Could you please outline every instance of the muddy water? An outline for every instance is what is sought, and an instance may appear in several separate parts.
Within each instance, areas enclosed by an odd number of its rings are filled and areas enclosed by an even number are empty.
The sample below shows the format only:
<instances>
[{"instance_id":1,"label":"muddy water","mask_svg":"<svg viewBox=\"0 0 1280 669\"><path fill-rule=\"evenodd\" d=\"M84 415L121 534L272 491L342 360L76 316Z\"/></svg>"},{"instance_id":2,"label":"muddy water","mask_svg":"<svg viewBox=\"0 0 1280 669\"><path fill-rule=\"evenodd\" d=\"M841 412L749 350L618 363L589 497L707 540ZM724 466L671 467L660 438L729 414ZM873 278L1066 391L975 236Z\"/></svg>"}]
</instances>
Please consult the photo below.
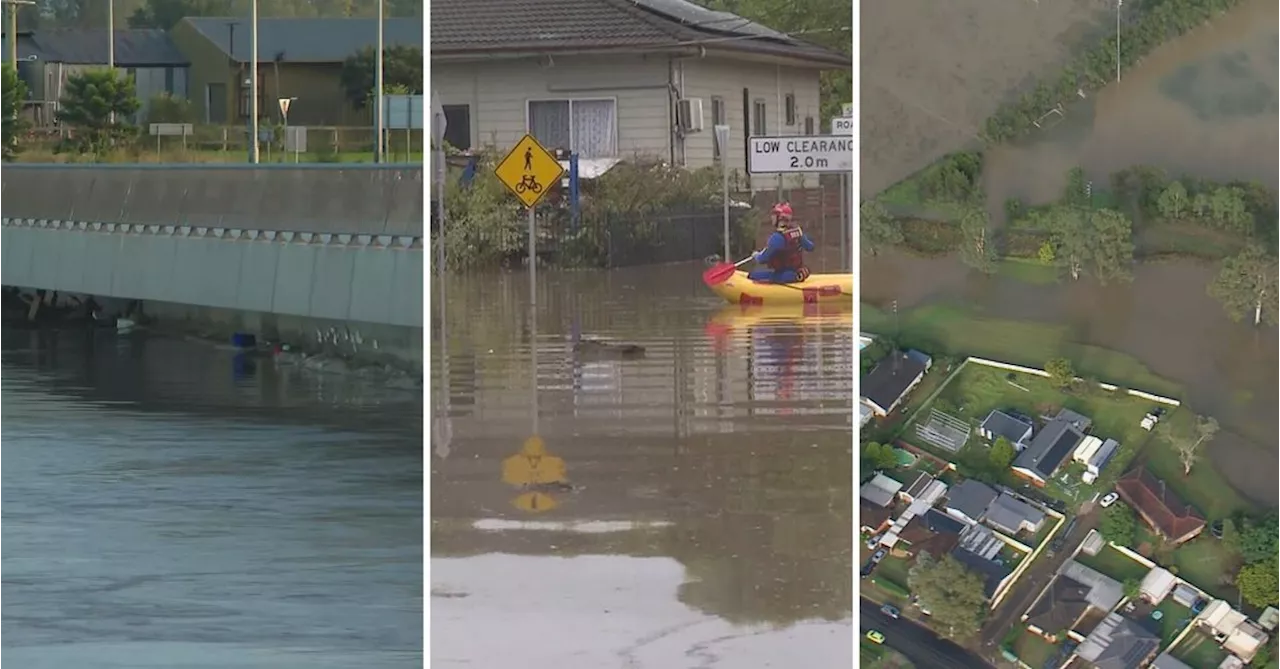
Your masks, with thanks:
<instances>
[{"instance_id":1,"label":"muddy water","mask_svg":"<svg viewBox=\"0 0 1280 669\"><path fill-rule=\"evenodd\" d=\"M1157 165L1170 171L1208 178L1254 180L1274 186L1279 178L1276 156L1280 149L1277 50L1279 5L1269 0L1250 0L1228 14L1149 55L1144 62L1090 100L1070 107L1063 122L1027 145L999 147L988 152L985 173L989 201L998 205L1010 196L1041 203L1061 195L1066 170L1081 165L1091 177L1104 182L1111 173L1136 164Z\"/></svg>"},{"instance_id":2,"label":"muddy water","mask_svg":"<svg viewBox=\"0 0 1280 669\"><path fill-rule=\"evenodd\" d=\"M697 264L608 272L540 273L536 315L531 316L528 285L521 274L450 278L444 332L433 332L432 521L432 661L438 666L607 667L661 668L767 666L847 666L851 665L851 374L854 355L849 313L805 319L729 311L701 287ZM582 342L641 345L643 356Z\"/></svg>"},{"instance_id":3,"label":"muddy water","mask_svg":"<svg viewBox=\"0 0 1280 669\"><path fill-rule=\"evenodd\" d=\"M862 261L862 300L882 306L895 298L903 309L929 303L955 303L980 312L986 317L1066 326L1075 342L1099 346L1131 354L1159 376L1173 380L1184 388L1184 399L1200 413L1216 416L1224 428L1206 455L1234 486L1250 498L1273 506L1278 501L1276 474L1278 461L1276 416L1278 371L1277 336L1274 328L1257 329L1228 321L1217 302L1206 295L1205 288L1216 272L1213 267L1187 262L1139 265L1132 284L1101 287L1090 281L1059 285L1031 285L1007 279L980 277L951 259L922 259L893 255Z\"/></svg>"},{"instance_id":4,"label":"muddy water","mask_svg":"<svg viewBox=\"0 0 1280 669\"><path fill-rule=\"evenodd\" d=\"M422 667L422 396L418 393L390 392L357 379L305 375L187 341L96 331L20 331L6 328L3 334L3 659L18 667L279 669Z\"/></svg>"}]
</instances>

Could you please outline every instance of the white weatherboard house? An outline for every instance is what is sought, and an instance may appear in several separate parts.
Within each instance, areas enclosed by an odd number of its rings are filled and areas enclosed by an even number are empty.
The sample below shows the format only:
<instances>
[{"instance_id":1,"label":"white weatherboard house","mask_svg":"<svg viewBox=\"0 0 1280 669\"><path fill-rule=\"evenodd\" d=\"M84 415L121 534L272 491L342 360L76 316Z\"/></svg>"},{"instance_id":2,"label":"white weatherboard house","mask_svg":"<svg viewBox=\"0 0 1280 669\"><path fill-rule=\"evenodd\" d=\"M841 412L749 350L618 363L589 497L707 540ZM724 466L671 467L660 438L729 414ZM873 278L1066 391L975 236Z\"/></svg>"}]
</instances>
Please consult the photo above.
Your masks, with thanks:
<instances>
[{"instance_id":1,"label":"white weatherboard house","mask_svg":"<svg viewBox=\"0 0 1280 669\"><path fill-rule=\"evenodd\" d=\"M529 131L547 148L577 151L581 159L599 162L642 155L693 169L717 165L722 155L730 169L745 176L748 136L829 135L820 117L819 76L822 71L850 69L851 58L723 12L712 12L683 0L431 0L431 87L438 93L447 121L446 139L457 148L510 147ZM775 175L755 175L749 180L752 190L773 189L779 184ZM817 186L817 174L786 176L786 187ZM730 125L728 146L716 147L713 126Z\"/></svg>"}]
</instances>

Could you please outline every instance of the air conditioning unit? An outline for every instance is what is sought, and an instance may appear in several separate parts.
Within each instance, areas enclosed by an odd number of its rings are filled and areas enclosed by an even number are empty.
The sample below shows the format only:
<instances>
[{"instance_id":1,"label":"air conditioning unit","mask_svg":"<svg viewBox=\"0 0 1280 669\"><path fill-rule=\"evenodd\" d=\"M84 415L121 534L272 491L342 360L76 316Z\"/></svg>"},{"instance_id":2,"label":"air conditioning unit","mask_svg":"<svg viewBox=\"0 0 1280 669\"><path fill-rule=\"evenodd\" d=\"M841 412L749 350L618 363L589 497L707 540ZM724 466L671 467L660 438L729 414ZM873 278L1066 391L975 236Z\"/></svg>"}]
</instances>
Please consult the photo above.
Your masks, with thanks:
<instances>
[{"instance_id":1,"label":"air conditioning unit","mask_svg":"<svg viewBox=\"0 0 1280 669\"><path fill-rule=\"evenodd\" d=\"M699 132L704 129L703 110L702 99L698 98L677 100L677 122L680 130L686 133Z\"/></svg>"}]
</instances>

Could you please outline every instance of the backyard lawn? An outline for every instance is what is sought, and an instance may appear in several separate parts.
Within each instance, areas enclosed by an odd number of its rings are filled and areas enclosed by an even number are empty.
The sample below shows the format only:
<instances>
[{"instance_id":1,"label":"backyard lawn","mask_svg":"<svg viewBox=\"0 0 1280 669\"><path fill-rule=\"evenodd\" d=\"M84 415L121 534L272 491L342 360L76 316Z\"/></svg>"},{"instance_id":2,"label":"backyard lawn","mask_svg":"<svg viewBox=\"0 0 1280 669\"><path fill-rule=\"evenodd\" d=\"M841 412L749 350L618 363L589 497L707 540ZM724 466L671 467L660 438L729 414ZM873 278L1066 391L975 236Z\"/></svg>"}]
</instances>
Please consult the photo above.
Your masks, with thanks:
<instances>
[{"instance_id":1,"label":"backyard lawn","mask_svg":"<svg viewBox=\"0 0 1280 669\"><path fill-rule=\"evenodd\" d=\"M1181 387L1157 376L1134 357L1106 349L1073 342L1068 327L984 317L963 306L932 305L899 312L896 321L892 314L864 303L860 305L862 330L892 336L896 331L900 345L919 349L935 355L979 356L1040 369L1052 357L1067 357L1081 375L1096 377L1103 381L1172 397L1180 397Z\"/></svg>"},{"instance_id":2,"label":"backyard lawn","mask_svg":"<svg viewBox=\"0 0 1280 669\"><path fill-rule=\"evenodd\" d=\"M1252 510L1252 506L1234 490L1204 456L1193 467L1190 475L1185 475L1177 453L1168 443L1155 438L1144 454L1146 465L1153 474L1166 482L1167 486L1200 511L1211 521L1227 517L1237 510ZM1167 419L1190 428L1194 420L1194 414L1190 411L1180 410L1172 413ZM1211 443L1205 448L1213 448Z\"/></svg>"},{"instance_id":3,"label":"backyard lawn","mask_svg":"<svg viewBox=\"0 0 1280 669\"><path fill-rule=\"evenodd\" d=\"M1013 642L1013 651L1022 662L1034 669L1041 669L1047 662L1058 650L1058 646L1029 631L1024 628L1022 632Z\"/></svg>"},{"instance_id":4,"label":"backyard lawn","mask_svg":"<svg viewBox=\"0 0 1280 669\"><path fill-rule=\"evenodd\" d=\"M1174 601L1172 597L1168 597L1155 609L1163 614L1158 622L1161 630L1162 647L1166 647L1193 618L1190 609Z\"/></svg>"},{"instance_id":5,"label":"backyard lawn","mask_svg":"<svg viewBox=\"0 0 1280 669\"><path fill-rule=\"evenodd\" d=\"M909 583L909 573L911 565L906 559L890 556L886 556L881 562L873 573L873 576L879 579L886 579L906 589Z\"/></svg>"},{"instance_id":6,"label":"backyard lawn","mask_svg":"<svg viewBox=\"0 0 1280 669\"><path fill-rule=\"evenodd\" d=\"M1238 571L1241 559L1234 553L1226 549L1223 543L1209 535L1207 531L1198 538L1180 546L1172 551L1172 561L1178 570L1178 575L1201 589L1215 596L1232 602L1236 600L1237 592L1233 583L1222 583L1223 577L1230 577Z\"/></svg>"},{"instance_id":7,"label":"backyard lawn","mask_svg":"<svg viewBox=\"0 0 1280 669\"><path fill-rule=\"evenodd\" d=\"M1172 651L1173 655L1187 664L1194 669L1216 669L1228 654L1218 646L1211 637L1199 632L1192 632Z\"/></svg>"},{"instance_id":8,"label":"backyard lawn","mask_svg":"<svg viewBox=\"0 0 1280 669\"><path fill-rule=\"evenodd\" d=\"M1130 579L1140 580L1148 573L1149 569L1138 562L1109 546L1105 546L1096 556L1090 556L1084 553L1080 553L1075 557L1078 562L1114 579L1121 582Z\"/></svg>"}]
</instances>

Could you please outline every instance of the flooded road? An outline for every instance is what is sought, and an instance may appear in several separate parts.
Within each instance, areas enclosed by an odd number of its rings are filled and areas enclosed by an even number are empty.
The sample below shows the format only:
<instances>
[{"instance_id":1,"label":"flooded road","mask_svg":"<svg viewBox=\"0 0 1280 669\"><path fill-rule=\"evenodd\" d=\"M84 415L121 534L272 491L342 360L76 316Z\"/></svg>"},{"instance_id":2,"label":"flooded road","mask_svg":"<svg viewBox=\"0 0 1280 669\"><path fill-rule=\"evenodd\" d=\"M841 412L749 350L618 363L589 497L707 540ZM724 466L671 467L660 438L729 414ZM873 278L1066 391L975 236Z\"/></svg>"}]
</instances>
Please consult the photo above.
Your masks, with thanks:
<instances>
[{"instance_id":1,"label":"flooded road","mask_svg":"<svg viewBox=\"0 0 1280 669\"><path fill-rule=\"evenodd\" d=\"M343 377L311 377L278 371L270 361L239 359L201 343L104 332L27 332L6 328L3 335L3 661L26 668L213 668L416 667L422 664L422 425L420 393L386 392Z\"/></svg>"},{"instance_id":2,"label":"flooded road","mask_svg":"<svg viewBox=\"0 0 1280 669\"><path fill-rule=\"evenodd\" d=\"M1269 505L1277 504L1277 422L1278 345L1276 329L1230 323L1219 304L1207 295L1205 288L1217 271L1212 266L1188 261L1138 265L1132 284L1111 284L1103 288L1090 280L1067 284L1033 285L1002 277L985 277L970 271L953 258L924 259L894 254L862 260L862 301L883 306L896 299L903 310L926 304L957 304L989 318L1035 322L1066 327L1070 341L1128 353L1155 373L1182 386L1184 400L1198 412L1216 417L1224 429L1205 454L1236 488L1250 498Z\"/></svg>"},{"instance_id":3,"label":"flooded road","mask_svg":"<svg viewBox=\"0 0 1280 669\"><path fill-rule=\"evenodd\" d=\"M1067 170L1079 166L1100 183L1107 183L1111 173L1139 164L1159 166L1174 174L1187 174L1208 179L1259 181L1274 189L1280 177L1275 156L1280 152L1280 132L1276 117L1280 111L1280 68L1277 63L1279 5L1269 0L1251 0L1197 30L1154 51L1141 64L1091 99L1069 107L1065 120L1026 145L1005 145L987 151L984 170L988 199L997 209L1009 196L1040 204L1061 196Z\"/></svg>"},{"instance_id":4,"label":"flooded road","mask_svg":"<svg viewBox=\"0 0 1280 669\"><path fill-rule=\"evenodd\" d=\"M449 418L432 424L432 661L438 666L602 667L678 669L701 667L851 666L852 582L851 379L854 350L848 311L801 319L801 309L772 316L726 308L700 286L701 265L679 265L604 272L539 273L537 318L530 319L524 274L449 278L446 344L433 332L433 414L442 417L446 385Z\"/></svg>"}]
</instances>

